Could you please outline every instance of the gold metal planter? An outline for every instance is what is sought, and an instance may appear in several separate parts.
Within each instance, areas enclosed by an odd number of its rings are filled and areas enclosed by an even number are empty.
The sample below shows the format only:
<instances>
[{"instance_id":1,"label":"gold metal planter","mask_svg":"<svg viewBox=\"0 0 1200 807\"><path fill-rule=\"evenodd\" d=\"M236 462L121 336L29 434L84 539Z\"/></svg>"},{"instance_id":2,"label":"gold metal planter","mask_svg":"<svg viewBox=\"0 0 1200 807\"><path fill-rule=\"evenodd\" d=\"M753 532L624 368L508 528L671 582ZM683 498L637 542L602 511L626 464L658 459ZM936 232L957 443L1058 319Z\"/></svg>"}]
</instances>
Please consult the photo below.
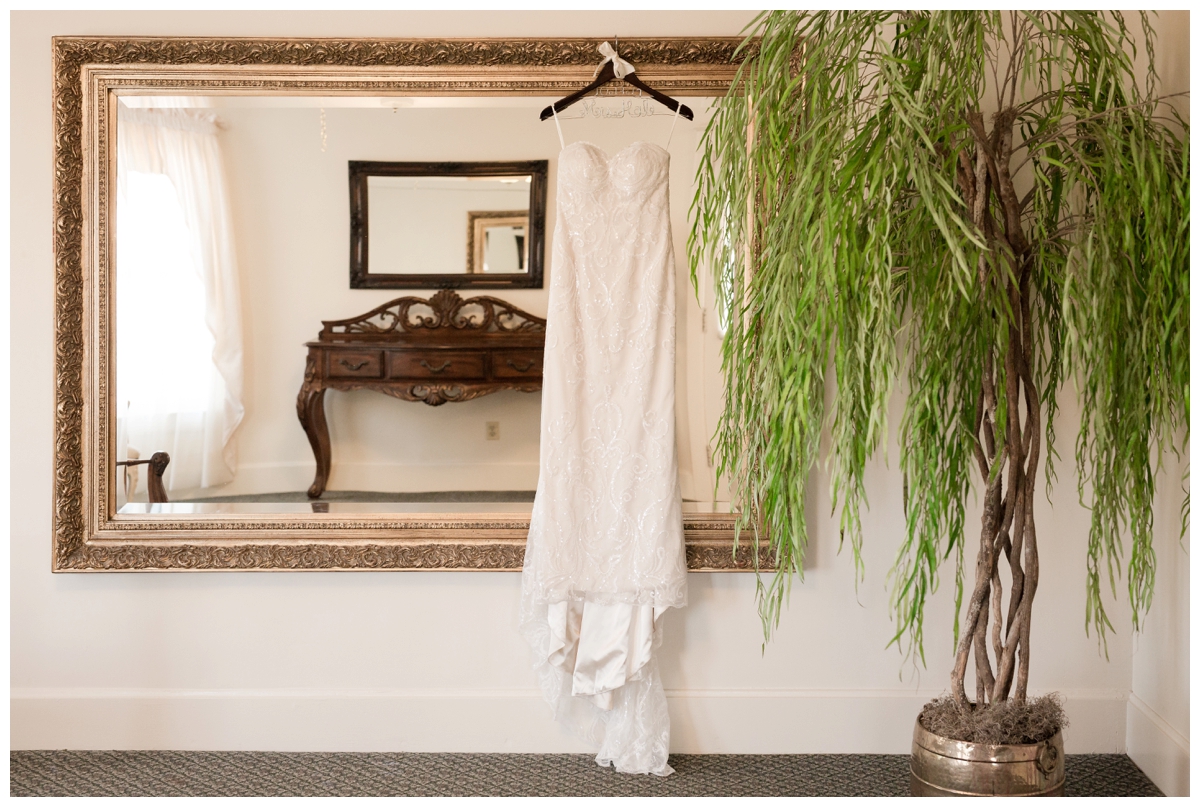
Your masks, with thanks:
<instances>
[{"instance_id":1,"label":"gold metal planter","mask_svg":"<svg viewBox=\"0 0 1200 807\"><path fill-rule=\"evenodd\" d=\"M993 745L952 740L935 735L924 729L918 720L915 727L910 768L910 788L913 796L1062 796L1065 781L1063 743L1061 730L1041 743L1023 745Z\"/></svg>"}]
</instances>

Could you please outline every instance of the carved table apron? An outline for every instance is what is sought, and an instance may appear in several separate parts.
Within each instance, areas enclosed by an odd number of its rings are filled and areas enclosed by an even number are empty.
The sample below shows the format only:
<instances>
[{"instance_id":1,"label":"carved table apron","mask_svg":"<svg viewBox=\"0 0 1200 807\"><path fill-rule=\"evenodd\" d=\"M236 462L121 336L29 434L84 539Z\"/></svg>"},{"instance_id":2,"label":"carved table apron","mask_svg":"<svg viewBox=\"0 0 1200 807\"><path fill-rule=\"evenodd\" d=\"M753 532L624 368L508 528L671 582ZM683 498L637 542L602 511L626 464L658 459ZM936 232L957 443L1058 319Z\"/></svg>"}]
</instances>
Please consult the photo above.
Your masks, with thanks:
<instances>
[{"instance_id":1,"label":"carved table apron","mask_svg":"<svg viewBox=\"0 0 1200 807\"><path fill-rule=\"evenodd\" d=\"M316 499L324 493L331 467L331 444L323 405L326 389L370 389L408 401L418 401L433 406L462 401L503 390L530 392L541 390L546 321L498 299L484 296L463 299L453 291L442 290L428 300L416 297L400 297L365 314L345 320L325 321L318 339L305 344L308 350L304 379L297 401L297 413L315 454L317 471L307 495Z\"/></svg>"}]
</instances>

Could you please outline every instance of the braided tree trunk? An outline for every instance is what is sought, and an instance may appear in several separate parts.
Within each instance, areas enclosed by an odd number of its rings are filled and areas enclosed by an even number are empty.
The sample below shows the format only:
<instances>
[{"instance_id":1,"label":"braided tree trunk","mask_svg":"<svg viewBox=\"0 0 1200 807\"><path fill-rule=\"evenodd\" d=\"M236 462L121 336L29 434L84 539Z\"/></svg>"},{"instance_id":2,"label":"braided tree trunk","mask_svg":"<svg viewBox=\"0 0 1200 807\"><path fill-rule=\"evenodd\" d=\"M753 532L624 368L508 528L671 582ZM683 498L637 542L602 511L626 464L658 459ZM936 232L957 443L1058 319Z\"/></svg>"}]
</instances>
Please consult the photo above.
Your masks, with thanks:
<instances>
[{"instance_id":1,"label":"braided tree trunk","mask_svg":"<svg viewBox=\"0 0 1200 807\"><path fill-rule=\"evenodd\" d=\"M975 576L952 673L952 695L961 708L971 705L964 686L969 659L974 650L977 707L1011 698L1022 704L1027 695L1031 611L1038 580L1038 560L1033 505L1041 442L1041 402L1032 375L1031 293L1032 251L1021 225L1022 204L1015 191L1010 171L1015 113L1011 107L994 115L991 133L986 131L982 113L967 113L972 137L959 150L957 180L968 210L990 248L978 261L977 276L981 301L996 300L1000 290L1008 307L994 306L992 313L1006 330L1007 346L1000 356L994 346L987 349L974 422L975 457L985 485L984 508ZM1011 569L1011 584L1006 606L999 565L1002 557Z\"/></svg>"}]
</instances>

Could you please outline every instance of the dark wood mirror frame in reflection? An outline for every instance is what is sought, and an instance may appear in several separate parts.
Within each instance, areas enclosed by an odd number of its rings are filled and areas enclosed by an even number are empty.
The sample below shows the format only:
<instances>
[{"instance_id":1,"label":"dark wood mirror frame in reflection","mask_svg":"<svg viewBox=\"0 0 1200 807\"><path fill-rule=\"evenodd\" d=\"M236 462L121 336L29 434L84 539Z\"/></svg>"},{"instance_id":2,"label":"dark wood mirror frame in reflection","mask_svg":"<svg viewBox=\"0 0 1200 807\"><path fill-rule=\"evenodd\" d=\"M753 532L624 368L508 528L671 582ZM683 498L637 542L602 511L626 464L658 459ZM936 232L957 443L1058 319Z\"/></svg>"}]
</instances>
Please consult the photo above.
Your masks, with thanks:
<instances>
[{"instance_id":1,"label":"dark wood mirror frame in reflection","mask_svg":"<svg viewBox=\"0 0 1200 807\"><path fill-rule=\"evenodd\" d=\"M405 162L349 161L350 213L350 288L393 288L416 289L445 288L542 288L547 194L548 160L530 161L472 162ZM369 201L368 178L373 176L390 177L529 177L527 270L519 273L494 274L474 273L467 261L454 273L387 274L371 271L369 257L370 236L368 224Z\"/></svg>"},{"instance_id":2,"label":"dark wood mirror frame in reflection","mask_svg":"<svg viewBox=\"0 0 1200 807\"><path fill-rule=\"evenodd\" d=\"M459 96L502 95L560 98L590 82L598 60L599 39L443 40L58 37L53 40L54 124L55 397L53 542L50 565L55 572L233 570L520 570L530 517L516 513L203 513L119 514L116 509L115 314L112 290L114 286L117 97L121 95L330 95ZM736 38L621 39L621 55L635 64L644 80L672 96L723 96L736 73ZM735 552L734 515L686 512L684 522L688 568L695 571L750 570L771 565L765 549L755 561L748 538Z\"/></svg>"}]
</instances>

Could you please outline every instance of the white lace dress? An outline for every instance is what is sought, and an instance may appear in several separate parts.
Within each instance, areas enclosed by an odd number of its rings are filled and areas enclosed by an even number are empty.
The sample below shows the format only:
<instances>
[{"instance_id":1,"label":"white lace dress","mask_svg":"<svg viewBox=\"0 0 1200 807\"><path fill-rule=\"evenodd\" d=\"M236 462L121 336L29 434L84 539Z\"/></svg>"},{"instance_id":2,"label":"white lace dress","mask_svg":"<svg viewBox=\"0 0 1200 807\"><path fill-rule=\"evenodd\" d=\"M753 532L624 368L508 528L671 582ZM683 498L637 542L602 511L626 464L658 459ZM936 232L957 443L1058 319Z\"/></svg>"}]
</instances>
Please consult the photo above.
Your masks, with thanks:
<instances>
[{"instance_id":1,"label":"white lace dress","mask_svg":"<svg viewBox=\"0 0 1200 807\"><path fill-rule=\"evenodd\" d=\"M611 157L592 143L576 142L562 149L558 171L557 214L548 312L541 417L540 474L527 544L522 582L521 631L533 646L540 686L559 720L599 746L598 763L629 773L668 775L669 717L652 651L661 643L661 617L667 608L686 605L686 572L675 438L675 336L674 271L668 195L669 152L656 144L636 141Z\"/></svg>"}]
</instances>

